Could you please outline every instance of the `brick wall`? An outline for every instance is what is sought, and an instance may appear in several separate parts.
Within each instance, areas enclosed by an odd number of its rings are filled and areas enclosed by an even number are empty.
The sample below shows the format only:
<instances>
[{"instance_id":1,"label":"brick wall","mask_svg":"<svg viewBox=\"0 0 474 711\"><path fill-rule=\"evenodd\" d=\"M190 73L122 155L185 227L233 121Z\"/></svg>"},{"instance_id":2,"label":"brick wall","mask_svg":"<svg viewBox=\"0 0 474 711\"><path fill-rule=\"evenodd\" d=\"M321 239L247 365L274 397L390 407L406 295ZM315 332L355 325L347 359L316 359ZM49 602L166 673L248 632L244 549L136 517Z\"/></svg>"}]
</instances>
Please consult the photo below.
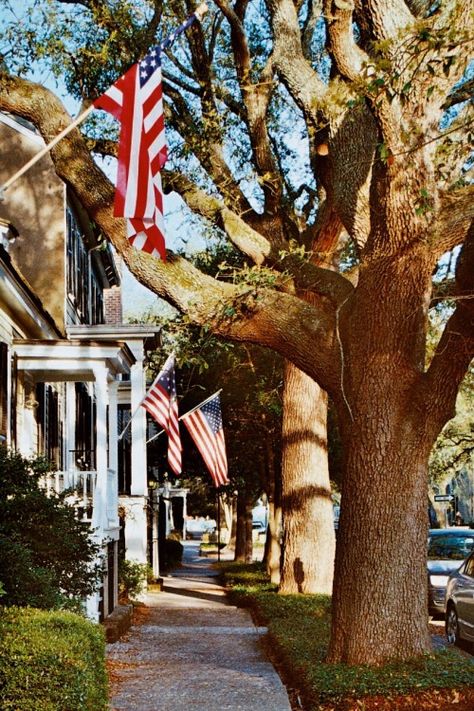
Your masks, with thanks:
<instances>
[{"instance_id":1,"label":"brick wall","mask_svg":"<svg viewBox=\"0 0 474 711\"><path fill-rule=\"evenodd\" d=\"M103 294L104 298L104 316L106 324L122 324L123 320L122 315L122 311L121 286L115 286L104 290Z\"/></svg>"}]
</instances>

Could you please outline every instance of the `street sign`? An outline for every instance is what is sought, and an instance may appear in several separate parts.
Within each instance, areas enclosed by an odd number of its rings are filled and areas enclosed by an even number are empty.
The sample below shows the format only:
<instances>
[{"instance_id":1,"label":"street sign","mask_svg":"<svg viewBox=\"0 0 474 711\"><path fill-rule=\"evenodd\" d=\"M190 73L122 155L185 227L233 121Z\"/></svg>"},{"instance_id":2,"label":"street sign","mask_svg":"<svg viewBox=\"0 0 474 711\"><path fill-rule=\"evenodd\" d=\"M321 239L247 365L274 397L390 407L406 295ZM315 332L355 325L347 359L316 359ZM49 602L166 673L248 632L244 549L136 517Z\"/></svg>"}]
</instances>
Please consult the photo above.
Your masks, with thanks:
<instances>
[{"instance_id":1,"label":"street sign","mask_svg":"<svg viewBox=\"0 0 474 711\"><path fill-rule=\"evenodd\" d=\"M454 501L454 496L452 495L435 495L433 499L437 502L450 502Z\"/></svg>"}]
</instances>

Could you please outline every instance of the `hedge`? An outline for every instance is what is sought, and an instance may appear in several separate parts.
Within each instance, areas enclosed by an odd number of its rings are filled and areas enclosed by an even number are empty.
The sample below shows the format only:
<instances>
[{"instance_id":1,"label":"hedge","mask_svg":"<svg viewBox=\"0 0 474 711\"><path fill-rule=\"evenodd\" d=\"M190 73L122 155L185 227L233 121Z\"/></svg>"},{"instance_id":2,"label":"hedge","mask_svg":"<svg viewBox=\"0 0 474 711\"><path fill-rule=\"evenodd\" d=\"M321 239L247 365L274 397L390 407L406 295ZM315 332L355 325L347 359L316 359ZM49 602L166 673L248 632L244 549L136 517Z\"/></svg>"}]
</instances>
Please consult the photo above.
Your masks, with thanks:
<instances>
[{"instance_id":1,"label":"hedge","mask_svg":"<svg viewBox=\"0 0 474 711\"><path fill-rule=\"evenodd\" d=\"M67 611L45 611L32 608L12 608L0 608L0 706L2 711L106 711L108 707L108 686L105 665L105 642L102 628L80 616Z\"/></svg>"}]
</instances>

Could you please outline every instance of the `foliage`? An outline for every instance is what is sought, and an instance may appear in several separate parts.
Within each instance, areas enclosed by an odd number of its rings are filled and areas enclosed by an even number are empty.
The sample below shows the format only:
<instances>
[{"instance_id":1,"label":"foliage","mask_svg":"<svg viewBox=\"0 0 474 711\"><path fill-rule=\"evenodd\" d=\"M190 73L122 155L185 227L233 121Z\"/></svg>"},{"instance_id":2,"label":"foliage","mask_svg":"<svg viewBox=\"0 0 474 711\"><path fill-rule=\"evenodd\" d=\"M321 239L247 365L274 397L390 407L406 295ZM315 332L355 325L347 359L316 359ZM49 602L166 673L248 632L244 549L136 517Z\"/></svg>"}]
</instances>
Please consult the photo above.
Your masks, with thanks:
<instances>
[{"instance_id":1,"label":"foliage","mask_svg":"<svg viewBox=\"0 0 474 711\"><path fill-rule=\"evenodd\" d=\"M122 600L134 600L143 592L147 580L153 575L149 565L130 560L122 559L119 563L119 595Z\"/></svg>"},{"instance_id":2,"label":"foliage","mask_svg":"<svg viewBox=\"0 0 474 711\"><path fill-rule=\"evenodd\" d=\"M0 609L0 704L3 711L106 711L108 707L108 689L105 665L105 642L102 628L78 615L64 611L46 611L11 607Z\"/></svg>"},{"instance_id":3,"label":"foliage","mask_svg":"<svg viewBox=\"0 0 474 711\"><path fill-rule=\"evenodd\" d=\"M64 496L50 495L41 487L40 478L48 469L47 463L40 459L30 461L0 446L0 566L5 593L4 603L8 605L28 605L45 608L76 606L78 600L92 593L97 587L100 575L100 566L97 562L99 548L90 538L88 528L78 521L74 509L66 503Z\"/></svg>"},{"instance_id":4,"label":"foliage","mask_svg":"<svg viewBox=\"0 0 474 711\"><path fill-rule=\"evenodd\" d=\"M230 587L231 599L241 606L249 607L259 624L268 626L267 647L281 670L285 680L305 700L304 708L311 711L321 708L349 708L345 705L350 699L360 701L354 708L364 708L366 697L380 695L389 700L400 694L406 695L426 690L471 687L474 664L472 659L460 656L457 651L447 649L412 660L401 662L395 661L380 667L350 666L343 664L326 664L325 659L329 641L331 601L329 597L318 595L280 595L271 590L268 578L261 564L246 564L221 563L220 568L225 584ZM419 708L413 700L413 707Z\"/></svg>"}]
</instances>

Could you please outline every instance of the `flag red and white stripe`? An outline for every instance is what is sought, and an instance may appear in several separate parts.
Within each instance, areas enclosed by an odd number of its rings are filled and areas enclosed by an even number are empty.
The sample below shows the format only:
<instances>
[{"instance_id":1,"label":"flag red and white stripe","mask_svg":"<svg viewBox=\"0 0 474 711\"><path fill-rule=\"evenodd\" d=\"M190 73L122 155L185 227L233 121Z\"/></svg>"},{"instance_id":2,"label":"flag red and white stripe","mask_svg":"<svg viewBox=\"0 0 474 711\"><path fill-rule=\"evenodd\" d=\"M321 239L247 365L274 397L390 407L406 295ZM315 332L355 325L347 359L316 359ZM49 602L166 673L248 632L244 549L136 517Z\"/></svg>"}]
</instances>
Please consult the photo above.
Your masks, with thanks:
<instances>
[{"instance_id":1,"label":"flag red and white stripe","mask_svg":"<svg viewBox=\"0 0 474 711\"><path fill-rule=\"evenodd\" d=\"M127 218L127 234L132 246L165 260L166 256L164 234L164 207L161 172L167 158L164 119L161 66L161 56L179 34L188 28L197 17L194 13L171 35L160 45L155 47L138 63L134 65L101 96L94 101L94 106L110 113L121 123L118 159L117 182L113 215Z\"/></svg>"},{"instance_id":2,"label":"flag red and white stripe","mask_svg":"<svg viewBox=\"0 0 474 711\"><path fill-rule=\"evenodd\" d=\"M219 394L216 395L188 414L184 415L181 419L188 429L210 473L216 487L220 487L229 483L228 474L228 468Z\"/></svg>"},{"instance_id":3,"label":"flag red and white stripe","mask_svg":"<svg viewBox=\"0 0 474 711\"><path fill-rule=\"evenodd\" d=\"M170 355L141 404L159 425L160 424L168 435L168 458L169 466L177 476L182 472L182 450L178 418L178 409L174 365L174 357Z\"/></svg>"}]
</instances>

